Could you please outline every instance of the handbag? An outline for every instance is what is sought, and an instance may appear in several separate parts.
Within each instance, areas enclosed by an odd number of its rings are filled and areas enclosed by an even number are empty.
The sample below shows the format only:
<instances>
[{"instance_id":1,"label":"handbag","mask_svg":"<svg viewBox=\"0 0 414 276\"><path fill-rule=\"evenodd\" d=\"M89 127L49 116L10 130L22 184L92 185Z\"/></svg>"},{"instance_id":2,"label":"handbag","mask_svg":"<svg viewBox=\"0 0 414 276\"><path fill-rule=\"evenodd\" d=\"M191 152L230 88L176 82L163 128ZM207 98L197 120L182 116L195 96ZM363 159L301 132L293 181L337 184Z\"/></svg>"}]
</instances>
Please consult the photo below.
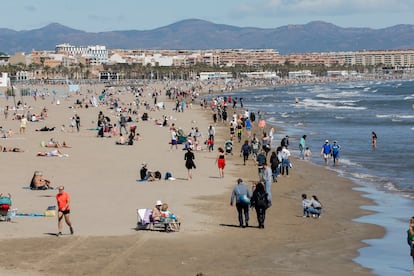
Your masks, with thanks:
<instances>
[{"instance_id":1,"label":"handbag","mask_svg":"<svg viewBox=\"0 0 414 276\"><path fill-rule=\"evenodd\" d=\"M238 202L245 204L250 205L250 200L247 196L246 194L240 194L239 188L237 186L237 193L239 194L238 197Z\"/></svg>"}]
</instances>

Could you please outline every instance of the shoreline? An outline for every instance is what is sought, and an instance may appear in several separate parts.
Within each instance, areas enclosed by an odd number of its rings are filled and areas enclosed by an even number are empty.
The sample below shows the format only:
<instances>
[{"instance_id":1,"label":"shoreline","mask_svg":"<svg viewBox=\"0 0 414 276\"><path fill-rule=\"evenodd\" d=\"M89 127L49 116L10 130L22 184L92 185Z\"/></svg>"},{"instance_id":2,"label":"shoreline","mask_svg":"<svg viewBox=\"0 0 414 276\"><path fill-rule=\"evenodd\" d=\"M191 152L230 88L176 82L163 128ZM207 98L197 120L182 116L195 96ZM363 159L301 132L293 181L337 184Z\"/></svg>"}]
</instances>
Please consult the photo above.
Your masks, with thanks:
<instances>
[{"instance_id":1,"label":"shoreline","mask_svg":"<svg viewBox=\"0 0 414 276\"><path fill-rule=\"evenodd\" d=\"M372 205L372 200L362 198L362 193L353 190L356 184L322 168L295 159L291 178L282 179L272 186L273 199L280 199L279 205L274 204L269 210L266 232L250 227L246 231L234 228L237 224L236 211L228 206L231 189L240 175L247 184L257 180L256 168L250 164L247 169L240 170L241 159L238 155L238 147L234 147L234 155L229 158L225 179L217 179L218 172L214 162L216 153L196 152L196 168L193 181L182 180L186 175L182 158L183 152L169 152L165 141L169 139L166 129L143 123L137 127L143 138L130 148L114 148L112 139L96 140L95 133L82 130L80 134L52 133L61 140L64 136L73 147L67 159L42 159L43 171L50 175L55 174L51 181L62 183L73 196L73 217L76 233L73 237L65 237L57 242L55 237L49 235L56 227L56 218L44 218L46 222L35 218L19 219L2 239L4 248L15 248L15 256L5 256L5 269L35 270L42 275L53 274L53 261L39 264L35 257L26 259L24 265L20 260L29 246L34 253L42 249L50 260L63 260L71 256L81 262L79 268L67 263L68 275L93 271L106 275L120 270L126 275L132 275L130 270L149 263L148 256L160 256L159 260L152 260L162 275L173 275L171 271L181 272L185 275L194 275L198 273L229 275L239 270L240 274L261 274L276 270L287 274L302 273L327 275L351 270L366 275L371 275L368 269L362 268L351 259L357 255L357 249L364 246L363 240L375 233L380 236L384 231L378 227L354 222L355 214L362 216L373 212L360 209L363 205ZM141 207L152 207L153 202L160 198L169 203L171 208L183 217L183 226L180 232L168 235L152 232L135 232L131 229L136 221L135 209ZM12 171L6 174L9 180L14 175L17 179L2 189L16 185L14 194L25 197L29 201L37 201L40 197L33 197L33 191L21 191L21 187L36 167L25 165L23 175L16 175L24 156L10 153ZM163 171L172 170L176 181L136 184L131 184L131 177L138 177L138 166L143 160ZM326 207L326 214L319 220L301 218L300 195L304 190L318 194ZM178 120L172 120L188 131L196 123L205 134L209 123L208 112L194 106L189 119L186 112L181 114L171 113ZM80 201L81 197L86 201L97 189L102 191L102 197L111 198L116 208L100 215L99 210L104 210L107 202L100 203L97 198L92 198L95 206ZM100 176L90 183L72 183L68 170L77 173L82 180L90 179L89 174ZM81 114L85 121L84 127L89 127L96 116L97 108ZM334 199L338 194L352 200L356 206L337 207L335 203L345 203L346 199ZM49 248L56 247L60 248L71 247L71 255L56 256L56 251ZM145 246L146 253L142 260L133 260L140 250L131 245ZM31 154L39 148L25 139L23 143ZM53 202L54 191L43 194L42 202ZM97 163L92 153L108 149ZM35 139L46 139L49 135L31 132ZM80 164L89 164L89 171L75 170ZM103 257L92 260L86 256L96 254ZM225 135L227 128L219 126L220 135ZM33 229L43 233L32 239ZM94 139L102 144L85 142L87 138ZM303 227L310 227L306 233L296 232ZM121 157L134 162L115 162ZM256 225L255 214L251 212L252 225ZM157 118L162 116L162 111L151 113ZM114 220L121 223L120 229L113 225ZM30 231L20 232L22 227L31 227ZM96 220L99 224L95 227L88 224ZM246 240L247 246L239 243L239 239ZM117 183L127 183L127 187L117 186ZM133 155L127 152L140 147ZM173 162L162 164L166 157ZM30 156L30 163L39 159ZM235 264L229 265L226 261L235 260ZM128 172L123 177L116 172ZM155 143L161 148L147 146ZM16 197L16 205L23 203ZM132 202L124 202L132 198L136 199ZM100 225L106 225L104 230L100 229ZM342 234L336 238L335 231ZM115 264L106 264L111 259ZM327 267L328 258L332 265ZM333 178L338 183L330 183ZM344 239L345 233L350 239Z\"/></svg>"}]
</instances>

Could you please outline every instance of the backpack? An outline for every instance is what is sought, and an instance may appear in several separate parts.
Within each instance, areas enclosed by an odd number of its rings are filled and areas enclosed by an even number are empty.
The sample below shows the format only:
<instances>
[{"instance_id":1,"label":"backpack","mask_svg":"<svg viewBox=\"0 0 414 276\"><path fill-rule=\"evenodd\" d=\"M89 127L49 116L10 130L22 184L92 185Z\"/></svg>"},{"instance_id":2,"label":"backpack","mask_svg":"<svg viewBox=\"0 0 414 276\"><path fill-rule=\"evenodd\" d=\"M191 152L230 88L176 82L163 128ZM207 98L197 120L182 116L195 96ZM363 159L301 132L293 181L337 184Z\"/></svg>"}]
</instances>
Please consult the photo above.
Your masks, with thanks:
<instances>
[{"instance_id":1,"label":"backpack","mask_svg":"<svg viewBox=\"0 0 414 276\"><path fill-rule=\"evenodd\" d=\"M261 208L267 208L267 193L257 193L257 199L255 205L256 207Z\"/></svg>"},{"instance_id":2,"label":"backpack","mask_svg":"<svg viewBox=\"0 0 414 276\"><path fill-rule=\"evenodd\" d=\"M161 179L162 175L161 176L161 172L157 171L154 173L154 177L157 179Z\"/></svg>"},{"instance_id":3,"label":"backpack","mask_svg":"<svg viewBox=\"0 0 414 276\"><path fill-rule=\"evenodd\" d=\"M170 172L166 172L165 176L165 180L167 180L172 177L172 173Z\"/></svg>"}]
</instances>

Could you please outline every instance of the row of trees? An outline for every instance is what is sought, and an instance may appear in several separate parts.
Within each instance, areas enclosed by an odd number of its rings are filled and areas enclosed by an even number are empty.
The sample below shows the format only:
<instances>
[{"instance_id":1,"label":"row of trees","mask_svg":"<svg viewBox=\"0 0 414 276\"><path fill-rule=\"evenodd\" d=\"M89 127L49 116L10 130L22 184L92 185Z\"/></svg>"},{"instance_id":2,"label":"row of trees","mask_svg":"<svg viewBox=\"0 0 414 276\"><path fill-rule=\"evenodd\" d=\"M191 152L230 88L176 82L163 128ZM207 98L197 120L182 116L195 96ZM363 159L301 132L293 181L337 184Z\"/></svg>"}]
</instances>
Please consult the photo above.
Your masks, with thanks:
<instances>
[{"instance_id":1,"label":"row of trees","mask_svg":"<svg viewBox=\"0 0 414 276\"><path fill-rule=\"evenodd\" d=\"M103 71L109 72L118 73L121 79L181 79L186 80L195 78L201 72L231 72L234 78L239 78L242 73L267 71L276 72L279 77L283 78L287 77L290 71L309 70L316 76L326 76L327 70L347 70L361 72L372 72L374 68L368 68L360 66L354 66L350 67L344 66L328 67L321 65L292 65L287 62L283 65L255 65L251 66L243 65L237 65L233 67L211 66L203 64L197 64L192 66L178 67L168 67L134 64L125 64L103 65ZM0 72L5 72L9 73L10 77L14 79L18 72L27 72L35 79L98 79L97 75L91 73L97 69L81 63L67 67L62 65L51 67L43 64L33 63L27 65L20 63L15 65L9 64L0 67Z\"/></svg>"}]
</instances>

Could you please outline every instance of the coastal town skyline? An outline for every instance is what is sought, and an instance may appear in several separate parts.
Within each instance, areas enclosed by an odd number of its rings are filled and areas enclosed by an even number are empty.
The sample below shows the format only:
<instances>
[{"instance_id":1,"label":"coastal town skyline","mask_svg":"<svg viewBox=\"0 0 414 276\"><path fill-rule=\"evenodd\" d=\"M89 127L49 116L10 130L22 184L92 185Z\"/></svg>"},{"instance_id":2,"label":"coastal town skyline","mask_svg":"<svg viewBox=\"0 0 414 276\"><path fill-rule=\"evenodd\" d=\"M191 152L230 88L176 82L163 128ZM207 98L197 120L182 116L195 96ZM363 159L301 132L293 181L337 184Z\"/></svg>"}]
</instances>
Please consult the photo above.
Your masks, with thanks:
<instances>
[{"instance_id":1,"label":"coastal town skyline","mask_svg":"<svg viewBox=\"0 0 414 276\"><path fill-rule=\"evenodd\" d=\"M148 1L142 2L122 0L109 8L98 1L62 1L58 4L49 0L40 1L35 3L29 0L21 1L8 1L2 4L2 10L15 11L4 13L0 19L0 28L7 28L19 31L40 28L52 23L58 23L72 28L89 32L97 32L123 30L149 30L159 28L182 20L195 18L209 21L219 24L233 25L240 27L275 28L285 25L294 24L305 24L312 21L325 21L343 27L366 27L376 29L402 24L413 24L412 15L414 8L410 0L395 0L389 1L381 0L371 1L343 0L332 1L322 0L317 1L309 0L288 1L284 0L266 0L254 1L248 0L238 1L234 0L224 1L211 0L208 4L196 5L188 0L161 3Z\"/></svg>"}]
</instances>

